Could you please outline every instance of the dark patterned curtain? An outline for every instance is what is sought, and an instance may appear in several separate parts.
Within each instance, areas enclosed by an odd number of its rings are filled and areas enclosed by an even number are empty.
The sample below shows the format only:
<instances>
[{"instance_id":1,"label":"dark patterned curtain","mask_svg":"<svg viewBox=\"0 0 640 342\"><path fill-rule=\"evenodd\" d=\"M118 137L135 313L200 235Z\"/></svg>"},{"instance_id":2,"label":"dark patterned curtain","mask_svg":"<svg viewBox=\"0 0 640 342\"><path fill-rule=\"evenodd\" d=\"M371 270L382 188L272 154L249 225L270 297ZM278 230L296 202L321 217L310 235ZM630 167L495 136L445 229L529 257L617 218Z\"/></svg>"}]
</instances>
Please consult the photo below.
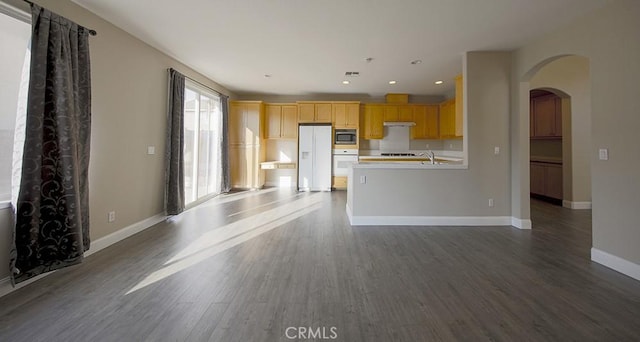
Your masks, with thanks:
<instances>
[{"instance_id":1,"label":"dark patterned curtain","mask_svg":"<svg viewBox=\"0 0 640 342\"><path fill-rule=\"evenodd\" d=\"M221 151L221 161L222 177L221 192L228 193L231 189L230 171L229 156L229 134L228 130L229 124L229 115L228 96L221 94L220 95L222 114L222 128Z\"/></svg>"},{"instance_id":2,"label":"dark patterned curtain","mask_svg":"<svg viewBox=\"0 0 640 342\"><path fill-rule=\"evenodd\" d=\"M184 137L184 102L185 76L173 69L169 69L168 112L166 162L165 210L168 215L176 215L182 212L185 207L184 178L184 157L183 153Z\"/></svg>"},{"instance_id":3,"label":"dark patterned curtain","mask_svg":"<svg viewBox=\"0 0 640 342\"><path fill-rule=\"evenodd\" d=\"M90 143L91 97L90 63L88 40L89 30L32 3L32 28L31 61L25 132L25 139L20 186L16 204L16 221L11 258L12 279L15 284L40 274L81 262L85 251L90 247L89 225L88 174Z\"/></svg>"}]
</instances>

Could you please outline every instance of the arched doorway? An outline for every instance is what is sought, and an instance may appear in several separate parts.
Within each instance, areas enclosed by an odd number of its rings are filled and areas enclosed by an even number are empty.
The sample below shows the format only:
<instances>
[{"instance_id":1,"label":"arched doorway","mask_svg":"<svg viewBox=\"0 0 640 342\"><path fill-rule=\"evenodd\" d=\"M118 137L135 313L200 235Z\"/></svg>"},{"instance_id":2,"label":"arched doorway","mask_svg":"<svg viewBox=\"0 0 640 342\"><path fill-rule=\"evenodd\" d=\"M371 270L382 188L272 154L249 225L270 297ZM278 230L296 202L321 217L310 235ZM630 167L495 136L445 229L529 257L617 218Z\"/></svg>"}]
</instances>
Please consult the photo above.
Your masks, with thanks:
<instances>
[{"instance_id":1,"label":"arched doorway","mask_svg":"<svg viewBox=\"0 0 640 342\"><path fill-rule=\"evenodd\" d=\"M591 165L589 155L591 147L591 104L589 60L583 56L554 56L538 64L527 73L520 84L521 119L526 121L529 133L527 162L530 166L528 183L530 193L522 195L529 208L534 231L537 227L549 228L554 221L547 214L552 213L564 215L562 219L569 224L571 220L577 220L576 227L589 236L582 241L580 248L586 251L591 247L591 227L590 212L581 213L569 209L591 209ZM551 192L542 195L556 199L558 204L566 208L549 209L540 205L535 198L531 199L529 194L541 192L540 185L555 187ZM536 103L532 98L541 97L540 104L547 109L554 107L552 111L543 113L537 123L532 115L535 111ZM544 127L545 123L559 128L554 131ZM549 177L541 183L538 179L540 175ZM534 212L541 209L546 211L545 215ZM536 124L544 126L538 129ZM521 143L526 140L522 136ZM521 110L527 108L526 113Z\"/></svg>"}]
</instances>

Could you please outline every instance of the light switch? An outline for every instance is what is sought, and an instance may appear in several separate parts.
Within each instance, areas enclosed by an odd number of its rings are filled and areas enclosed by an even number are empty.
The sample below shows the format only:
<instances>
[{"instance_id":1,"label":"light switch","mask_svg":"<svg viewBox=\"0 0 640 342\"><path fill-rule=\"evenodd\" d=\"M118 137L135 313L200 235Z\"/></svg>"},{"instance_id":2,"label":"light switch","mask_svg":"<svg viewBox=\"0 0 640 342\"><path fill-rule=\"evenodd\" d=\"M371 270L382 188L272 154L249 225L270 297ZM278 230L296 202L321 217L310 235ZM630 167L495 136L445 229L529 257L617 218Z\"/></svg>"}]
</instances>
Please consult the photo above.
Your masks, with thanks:
<instances>
[{"instance_id":1,"label":"light switch","mask_svg":"<svg viewBox=\"0 0 640 342\"><path fill-rule=\"evenodd\" d=\"M362 184L366 184L366 176L360 176L360 183Z\"/></svg>"},{"instance_id":2,"label":"light switch","mask_svg":"<svg viewBox=\"0 0 640 342\"><path fill-rule=\"evenodd\" d=\"M608 149L599 149L599 160L608 160Z\"/></svg>"},{"instance_id":3,"label":"light switch","mask_svg":"<svg viewBox=\"0 0 640 342\"><path fill-rule=\"evenodd\" d=\"M495 155L499 155L500 151L500 149L497 145L495 148L494 146L494 153Z\"/></svg>"},{"instance_id":4,"label":"light switch","mask_svg":"<svg viewBox=\"0 0 640 342\"><path fill-rule=\"evenodd\" d=\"M147 154L150 155L154 155L155 153L155 146L148 146L147 150Z\"/></svg>"}]
</instances>

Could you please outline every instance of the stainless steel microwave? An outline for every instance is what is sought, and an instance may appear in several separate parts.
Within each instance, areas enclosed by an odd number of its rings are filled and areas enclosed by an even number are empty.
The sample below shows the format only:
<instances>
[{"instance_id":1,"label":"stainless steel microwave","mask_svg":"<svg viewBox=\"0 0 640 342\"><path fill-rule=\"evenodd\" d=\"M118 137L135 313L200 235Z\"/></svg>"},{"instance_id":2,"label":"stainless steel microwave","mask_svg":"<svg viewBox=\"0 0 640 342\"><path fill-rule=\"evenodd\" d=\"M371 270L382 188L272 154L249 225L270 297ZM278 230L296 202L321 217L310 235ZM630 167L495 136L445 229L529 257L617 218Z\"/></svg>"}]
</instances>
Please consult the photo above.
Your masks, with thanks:
<instances>
[{"instance_id":1,"label":"stainless steel microwave","mask_svg":"<svg viewBox=\"0 0 640 342\"><path fill-rule=\"evenodd\" d=\"M357 134L356 129L336 129L335 131L334 142L337 145L353 145L357 144Z\"/></svg>"}]
</instances>

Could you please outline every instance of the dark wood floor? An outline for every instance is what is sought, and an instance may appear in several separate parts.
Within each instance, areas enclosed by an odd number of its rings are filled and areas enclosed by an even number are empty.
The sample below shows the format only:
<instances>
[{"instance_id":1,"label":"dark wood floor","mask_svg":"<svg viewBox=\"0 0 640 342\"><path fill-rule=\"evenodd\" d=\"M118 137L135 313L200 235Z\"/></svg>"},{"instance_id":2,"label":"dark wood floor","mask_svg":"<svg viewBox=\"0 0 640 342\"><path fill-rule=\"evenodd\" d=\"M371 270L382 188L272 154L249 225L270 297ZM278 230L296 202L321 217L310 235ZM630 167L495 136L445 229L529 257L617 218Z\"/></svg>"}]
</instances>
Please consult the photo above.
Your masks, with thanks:
<instances>
[{"instance_id":1,"label":"dark wood floor","mask_svg":"<svg viewBox=\"0 0 640 342\"><path fill-rule=\"evenodd\" d=\"M350 227L345 214L345 192L299 194L289 190L271 190L220 197L91 256L83 264L60 271L0 299L0 341L287 341L287 327L306 327L317 333L325 327L324 336L342 341L640 341L640 282L589 261L591 211L574 211L536 201L532 201L533 231L523 231L508 227ZM289 337L302 330L289 329Z\"/></svg>"}]
</instances>

